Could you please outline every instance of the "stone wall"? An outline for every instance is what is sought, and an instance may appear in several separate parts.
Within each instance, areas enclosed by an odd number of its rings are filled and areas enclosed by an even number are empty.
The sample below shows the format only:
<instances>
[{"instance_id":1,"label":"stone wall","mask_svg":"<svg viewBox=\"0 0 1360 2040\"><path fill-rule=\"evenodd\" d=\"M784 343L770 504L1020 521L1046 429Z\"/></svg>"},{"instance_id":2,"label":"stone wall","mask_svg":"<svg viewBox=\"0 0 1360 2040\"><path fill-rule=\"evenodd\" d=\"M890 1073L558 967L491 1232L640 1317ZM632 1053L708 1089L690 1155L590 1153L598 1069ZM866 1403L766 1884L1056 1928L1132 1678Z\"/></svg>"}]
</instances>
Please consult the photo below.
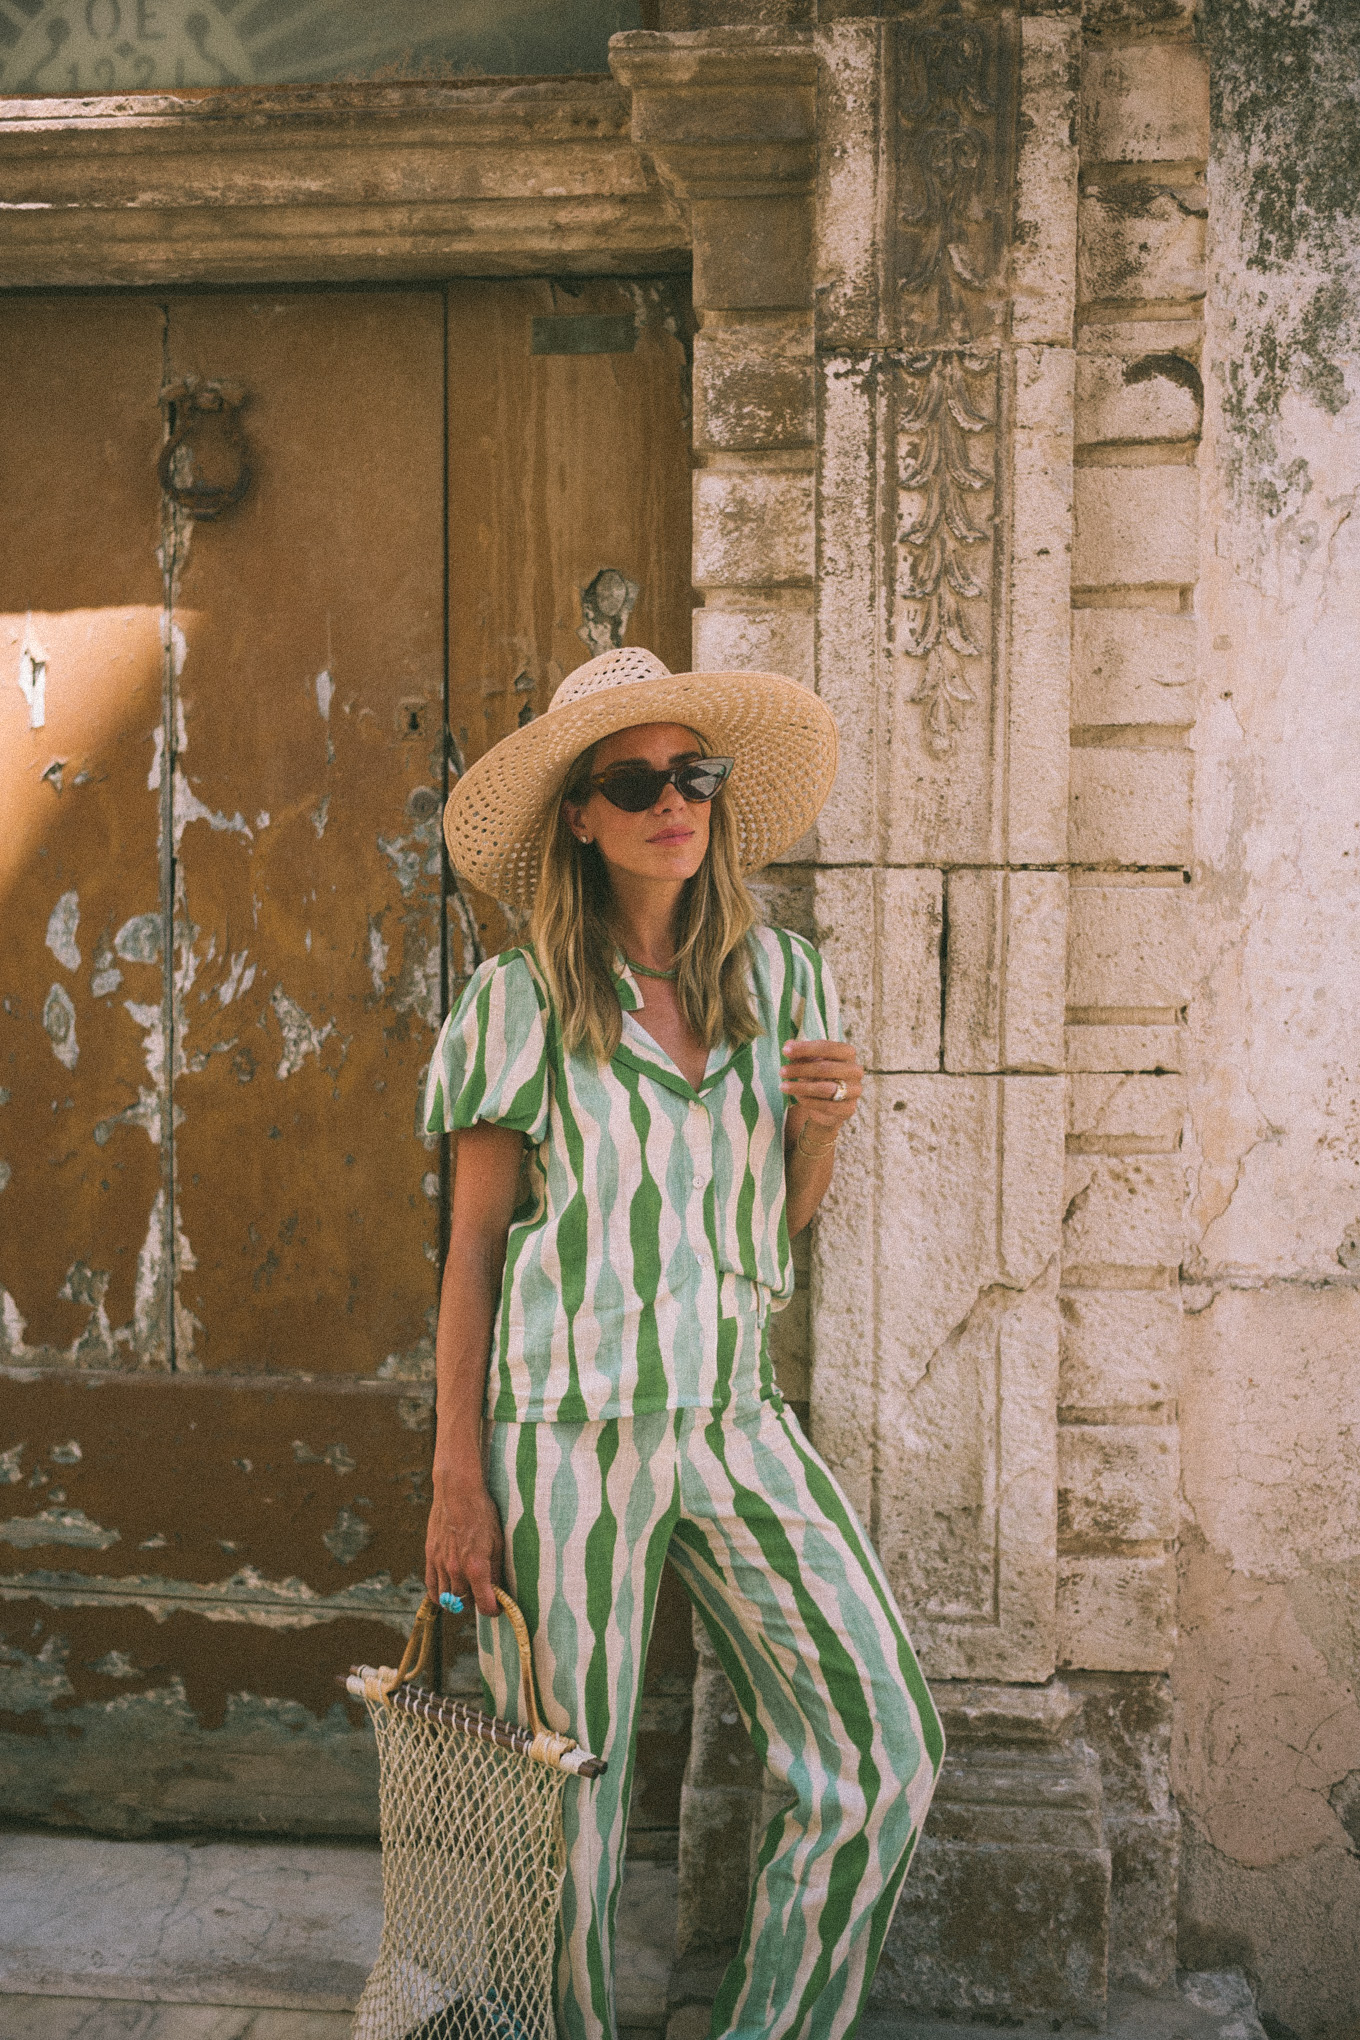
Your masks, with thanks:
<instances>
[{"instance_id":1,"label":"stone wall","mask_svg":"<svg viewBox=\"0 0 1360 2040\"><path fill-rule=\"evenodd\" d=\"M634 132L695 224L697 664L777 663L817 686L839 715L844 768L818 830L767 888L771 909L819 937L837 969L871 1081L812 1247L810 1317L782 1327L782 1375L882 1550L951 1726L951 1757L876 1989L876 2007L1101 2015L1107 1982L1156 1989L1182 1963L1246 1966L1281 2039L1342 2040L1356 2023L1356 1945L1355 1386L1346 1357L1360 1248L1354 1108L1354 765L1344 689L1355 454L1348 427L1357 159L1340 81L1356 74L1347 9L1308 18L1250 0L1096 0L1072 11L677 3L615 63L635 92ZM714 1666L703 1669L682 1839L682 1999L709 1989L742 1878L740 1839L769 1809ZM1062 1976L1032 1958L1045 1936L1063 1948ZM812 247L813 290L790 263Z\"/></svg>"},{"instance_id":2,"label":"stone wall","mask_svg":"<svg viewBox=\"0 0 1360 2040\"><path fill-rule=\"evenodd\" d=\"M1244 1964L1277 2040L1339 2040L1360 2030L1360 1717L1355 1702L1360 1643L1360 1295L1360 1109L1357 1105L1360 902L1356 645L1360 635L1360 562L1354 514L1360 460L1357 349L1360 296L1360 142L1353 99L1360 66L1360 19L1352 6L1212 3L1203 20L1214 90L1201 512L1203 577L1197 600L1201 682L1195 741L1196 932L1190 1010L1186 1344L1182 1391L1181 1637L1175 1660L1175 1785L1183 1820L1181 1955L1190 1965Z\"/></svg>"}]
</instances>

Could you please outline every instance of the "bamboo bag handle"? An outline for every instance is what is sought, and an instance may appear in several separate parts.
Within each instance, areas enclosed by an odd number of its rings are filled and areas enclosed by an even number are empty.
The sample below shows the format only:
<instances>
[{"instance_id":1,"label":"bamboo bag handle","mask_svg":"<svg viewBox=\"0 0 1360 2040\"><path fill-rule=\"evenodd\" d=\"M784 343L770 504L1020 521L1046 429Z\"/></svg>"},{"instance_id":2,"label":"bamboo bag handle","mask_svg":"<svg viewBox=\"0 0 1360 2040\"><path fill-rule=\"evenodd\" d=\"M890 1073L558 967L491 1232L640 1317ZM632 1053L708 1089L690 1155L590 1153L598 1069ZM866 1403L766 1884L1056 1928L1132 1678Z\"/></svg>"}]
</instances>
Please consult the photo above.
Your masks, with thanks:
<instances>
[{"instance_id":1,"label":"bamboo bag handle","mask_svg":"<svg viewBox=\"0 0 1360 2040\"><path fill-rule=\"evenodd\" d=\"M422 1599L399 1667L394 1677L384 1685L384 1694L390 1704L391 1695L406 1682L423 1678L428 1672L438 1611L437 1605L427 1593ZM515 1634L520 1660L525 1703L531 1729L535 1737L551 1736L541 1717L529 1634L523 1614L512 1597L497 1586L493 1590L502 1610L508 1616Z\"/></svg>"}]
</instances>

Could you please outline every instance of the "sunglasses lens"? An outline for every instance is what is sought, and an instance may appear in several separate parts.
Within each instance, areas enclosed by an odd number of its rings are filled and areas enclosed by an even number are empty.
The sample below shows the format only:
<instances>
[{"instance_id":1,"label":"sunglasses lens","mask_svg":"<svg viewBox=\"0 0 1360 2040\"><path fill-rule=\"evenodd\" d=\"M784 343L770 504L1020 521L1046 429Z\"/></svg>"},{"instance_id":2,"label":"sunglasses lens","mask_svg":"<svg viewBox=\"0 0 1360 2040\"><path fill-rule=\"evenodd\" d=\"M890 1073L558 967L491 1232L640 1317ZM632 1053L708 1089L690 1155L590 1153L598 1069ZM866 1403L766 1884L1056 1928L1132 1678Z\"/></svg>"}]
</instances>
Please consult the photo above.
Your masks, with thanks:
<instances>
[{"instance_id":1,"label":"sunglasses lens","mask_svg":"<svg viewBox=\"0 0 1360 2040\"><path fill-rule=\"evenodd\" d=\"M610 803L623 812L634 813L642 812L654 804L665 782L662 774L639 767L627 767L599 781L599 789Z\"/></svg>"},{"instance_id":2,"label":"sunglasses lens","mask_svg":"<svg viewBox=\"0 0 1360 2040\"><path fill-rule=\"evenodd\" d=\"M713 799L724 783L730 773L732 761L724 759L703 759L685 767L675 776L677 788L687 800L694 802L707 802Z\"/></svg>"}]
</instances>

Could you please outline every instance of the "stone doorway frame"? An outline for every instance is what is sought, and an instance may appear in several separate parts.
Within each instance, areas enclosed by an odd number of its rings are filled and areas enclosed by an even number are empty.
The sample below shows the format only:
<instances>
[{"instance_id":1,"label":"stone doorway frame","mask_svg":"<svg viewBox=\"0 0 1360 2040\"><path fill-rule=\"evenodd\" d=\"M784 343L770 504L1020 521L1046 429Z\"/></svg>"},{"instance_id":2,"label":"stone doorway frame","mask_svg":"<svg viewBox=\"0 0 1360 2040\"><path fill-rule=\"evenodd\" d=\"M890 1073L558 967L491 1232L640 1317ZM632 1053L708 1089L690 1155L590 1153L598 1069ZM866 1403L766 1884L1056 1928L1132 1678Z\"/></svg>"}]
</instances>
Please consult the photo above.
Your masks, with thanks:
<instances>
[{"instance_id":1,"label":"stone doorway frame","mask_svg":"<svg viewBox=\"0 0 1360 2040\"><path fill-rule=\"evenodd\" d=\"M1197 417L1183 420L1203 259L1201 76L1182 23L1128 51L1103 50L1057 1L931 21L838 18L815 30L730 28L615 38L611 79L0 102L0 288L398 282L451 276L694 271L694 664L776 667L820 689L843 728L843 774L820 825L776 878L780 909L815 932L835 964L871 1074L863 1126L820 1226L811 1270L811 1399L816 1437L885 1552L942 1698L962 1781L934 1874L909 1886L897 2001L1090 2013L1103 2000L1105 1935L1125 1942L1119 1974L1156 1983L1174 1963L1175 1819L1162 1787L1108 1801L1125 1747L1165 1776L1164 1673L1174 1638L1175 1411L1188 855L1185 702L1193 669ZM968 1861L979 1846L1048 1851L1058 1888L1086 1887L1084 1981L961 1979L942 1951L949 1908L970 1906ZM961 539L956 658L931 660L925 641L940 594L911 562L921 473L940 460L976 471L990 540ZM944 226L914 139L933 118L980 136L985 165L958 234L972 311L953 316L923 237ZM727 1758L697 1736L692 1772L694 1934L732 1916L720 1863L741 1862L717 1821ZM1106 1912L1115 1826L1132 1896ZM967 444L921 434L951 401ZM1074 1741L1083 1681L1097 1767ZM930 1474L910 1496L893 1479L908 1454ZM917 1556L934 1539L944 1558L928 1577ZM1126 391L1153 389L1152 426Z\"/></svg>"}]
</instances>

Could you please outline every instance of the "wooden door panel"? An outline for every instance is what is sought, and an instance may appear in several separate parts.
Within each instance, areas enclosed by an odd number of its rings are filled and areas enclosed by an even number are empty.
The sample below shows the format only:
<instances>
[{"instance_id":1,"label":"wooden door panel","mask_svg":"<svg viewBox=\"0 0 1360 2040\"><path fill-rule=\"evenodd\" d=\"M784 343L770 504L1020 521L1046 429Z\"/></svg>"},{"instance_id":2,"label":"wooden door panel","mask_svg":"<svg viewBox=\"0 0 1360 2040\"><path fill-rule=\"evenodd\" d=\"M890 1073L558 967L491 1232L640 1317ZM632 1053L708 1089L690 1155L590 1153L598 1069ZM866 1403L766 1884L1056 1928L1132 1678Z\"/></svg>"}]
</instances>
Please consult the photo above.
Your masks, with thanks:
<instances>
[{"instance_id":1,"label":"wooden door panel","mask_svg":"<svg viewBox=\"0 0 1360 2040\"><path fill-rule=\"evenodd\" d=\"M47 298L0 301L0 923L0 1283L11 1300L0 1316L0 1357L19 1362L66 1358L90 1366L166 1365L166 1228L160 1135L165 1110L156 771L162 678L157 405L163 320L158 306L126 300L112 306Z\"/></svg>"},{"instance_id":2,"label":"wooden door panel","mask_svg":"<svg viewBox=\"0 0 1360 2040\"><path fill-rule=\"evenodd\" d=\"M177 299L169 318L172 373L241 382L255 479L232 516L194 530L178 580L187 645L178 687L183 732L175 965L183 990L176 1176L185 1241L182 1336L195 1364L230 1370L283 1369L371 1375L389 1354L408 1360L428 1338L438 1227L438 1160L414 1137L421 1079L441 1016L439 811L443 764L442 302L433 293Z\"/></svg>"},{"instance_id":3,"label":"wooden door panel","mask_svg":"<svg viewBox=\"0 0 1360 2040\"><path fill-rule=\"evenodd\" d=\"M457 283L449 287L449 686L451 734L468 763L547 705L564 675L614 641L647 645L676 671L688 669L691 655L689 380L685 329L689 294L682 281L573 280L568 288L544 279ZM509 932L496 903L467 891L480 940L490 952L501 947ZM586 593L613 569L634 592L612 619L590 604ZM576 343L567 320L592 321L591 341L634 340L621 352L534 352ZM605 321L632 323L631 335L608 331Z\"/></svg>"},{"instance_id":4,"label":"wooden door panel","mask_svg":"<svg viewBox=\"0 0 1360 2040\"><path fill-rule=\"evenodd\" d=\"M0 1450L0 1797L22 1815L137 1831L204 1826L357 1834L374 1823L372 1735L333 1684L350 1660L389 1661L421 1591L442 1160L418 1130L421 1081L449 987L507 932L492 906L444 887L439 832L448 718L458 759L472 756L545 706L560 677L611 639L649 643L675 668L689 663L687 387L682 296L667 284L460 284L441 291L255 293L0 304L0 801L0 1154L13 1171L0 1196L0 1362L7 1362ZM254 480L236 510L192 526L164 512L156 479L162 385L191 378L240 383ZM633 1830L674 1831L692 1662L687 1604L668 1578L643 1708ZM624 353L535 353L534 320L632 321ZM446 1631L448 1683L476 1691L470 1619ZM45 719L33 729L17 663L46 657ZM606 569L630 601L597 600ZM580 341L549 327L539 346Z\"/></svg>"}]
</instances>

